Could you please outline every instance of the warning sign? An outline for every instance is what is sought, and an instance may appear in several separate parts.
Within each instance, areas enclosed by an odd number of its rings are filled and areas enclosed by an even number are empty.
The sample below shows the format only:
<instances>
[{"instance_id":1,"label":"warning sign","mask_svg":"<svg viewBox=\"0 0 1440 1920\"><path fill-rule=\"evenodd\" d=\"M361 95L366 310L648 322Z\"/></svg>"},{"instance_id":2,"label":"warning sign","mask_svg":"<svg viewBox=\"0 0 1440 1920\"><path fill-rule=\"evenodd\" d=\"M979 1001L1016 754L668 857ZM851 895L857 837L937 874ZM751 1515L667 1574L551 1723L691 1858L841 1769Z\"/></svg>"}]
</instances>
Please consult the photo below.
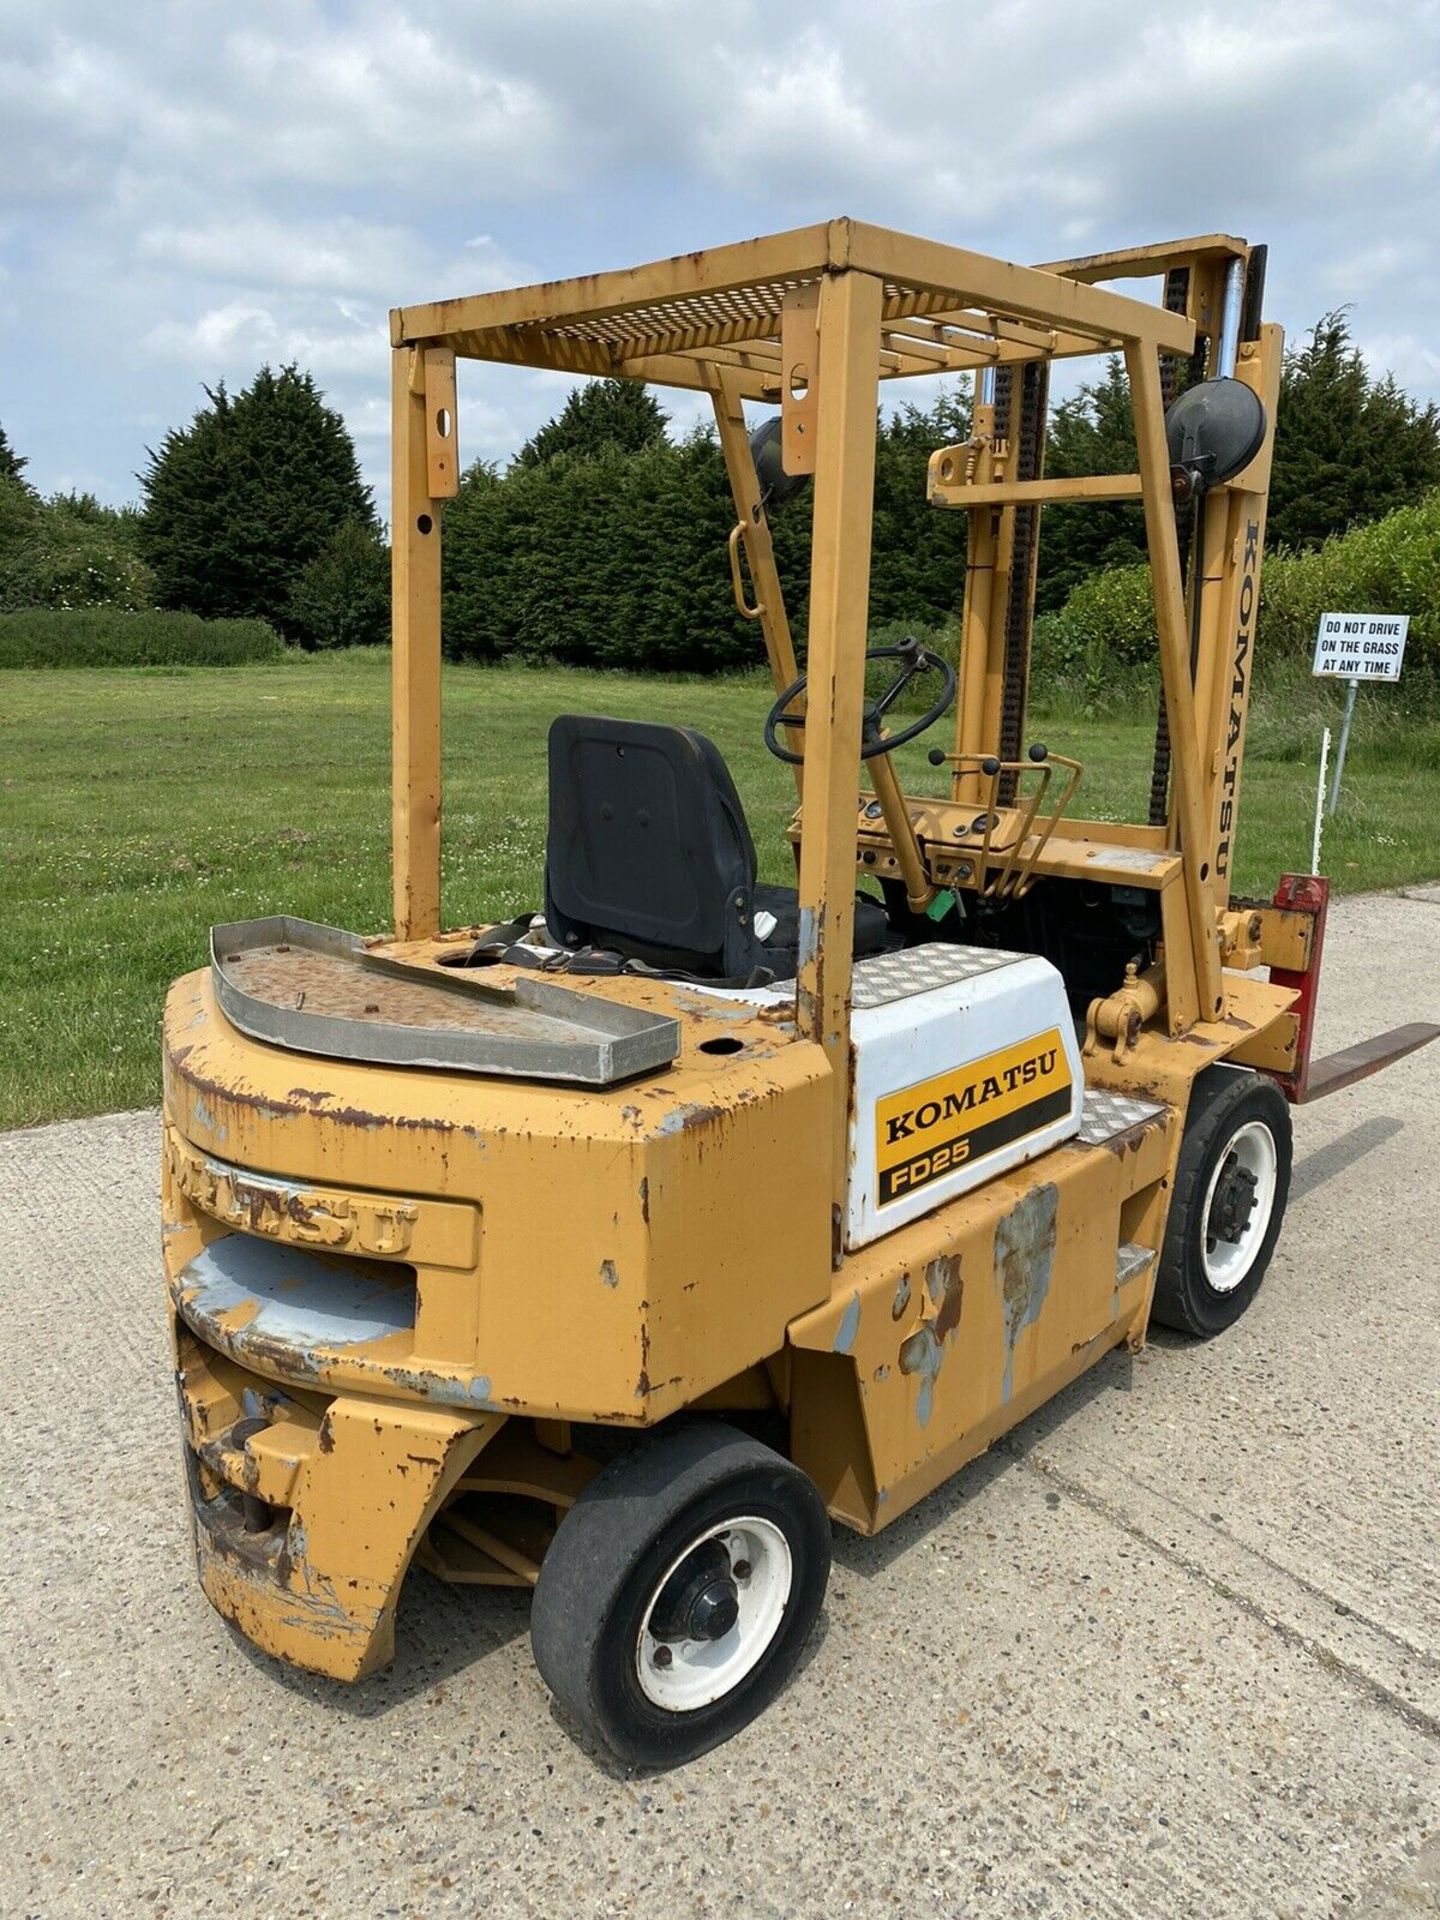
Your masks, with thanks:
<instances>
[{"instance_id":1,"label":"warning sign","mask_svg":"<svg viewBox=\"0 0 1440 1920\"><path fill-rule=\"evenodd\" d=\"M1399 680L1409 622L1409 615L1329 612L1322 614L1318 629L1312 674L1370 681L1394 681Z\"/></svg>"},{"instance_id":2,"label":"warning sign","mask_svg":"<svg viewBox=\"0 0 1440 1920\"><path fill-rule=\"evenodd\" d=\"M1059 1031L1052 1030L885 1097L876 1106L878 1199L882 1206L1046 1125L1069 1112L1072 1082Z\"/></svg>"}]
</instances>

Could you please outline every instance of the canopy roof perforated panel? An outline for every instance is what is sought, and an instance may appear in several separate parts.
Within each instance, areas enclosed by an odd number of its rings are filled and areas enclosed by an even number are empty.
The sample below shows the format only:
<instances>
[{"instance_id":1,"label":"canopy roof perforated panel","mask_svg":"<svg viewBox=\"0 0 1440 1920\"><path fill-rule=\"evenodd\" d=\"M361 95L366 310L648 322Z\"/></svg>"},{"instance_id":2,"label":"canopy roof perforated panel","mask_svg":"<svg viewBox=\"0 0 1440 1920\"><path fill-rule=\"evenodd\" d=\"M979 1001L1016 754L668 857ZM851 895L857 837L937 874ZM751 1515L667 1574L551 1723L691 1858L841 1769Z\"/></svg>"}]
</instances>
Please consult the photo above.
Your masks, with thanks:
<instances>
[{"instance_id":1,"label":"canopy roof perforated panel","mask_svg":"<svg viewBox=\"0 0 1440 1920\"><path fill-rule=\"evenodd\" d=\"M1112 350L1128 341L1146 341L1166 352L1189 352L1194 328L1185 317L1089 284L1081 275L1028 267L842 219L630 269L395 310L390 318L393 345L443 345L466 357L579 373L615 375L681 385L705 386L707 367L729 366L750 377L756 394L773 391L779 382L781 315L785 296L815 285L826 274L855 270L878 277L885 285L879 374L886 378Z\"/></svg>"}]
</instances>

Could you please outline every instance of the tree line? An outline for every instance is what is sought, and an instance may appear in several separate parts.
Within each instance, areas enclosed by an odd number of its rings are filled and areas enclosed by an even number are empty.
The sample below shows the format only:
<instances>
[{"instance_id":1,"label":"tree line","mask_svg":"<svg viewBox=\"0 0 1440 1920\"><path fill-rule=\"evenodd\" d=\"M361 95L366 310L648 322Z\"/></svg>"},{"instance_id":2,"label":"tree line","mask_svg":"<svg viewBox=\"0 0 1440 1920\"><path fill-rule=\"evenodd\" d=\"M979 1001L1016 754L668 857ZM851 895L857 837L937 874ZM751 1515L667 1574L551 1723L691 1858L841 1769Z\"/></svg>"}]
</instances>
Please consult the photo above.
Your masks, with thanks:
<instances>
[{"instance_id":1,"label":"tree line","mask_svg":"<svg viewBox=\"0 0 1440 1920\"><path fill-rule=\"evenodd\" d=\"M262 371L238 394L218 383L187 426L171 430L147 458L138 506L109 510L87 495L39 496L0 426L0 606L158 606L215 618L263 618L291 642L313 648L380 642L389 637L388 551L348 430L308 374L292 366ZM447 655L470 660L554 660L648 671L716 671L756 660L756 636L734 609L724 548L734 514L716 439L705 427L676 438L653 395L629 382L586 382L508 463L474 462L444 512L443 624ZM1269 520L1269 542L1298 552L1413 501L1440 483L1440 415L1365 366L1343 312L1326 315L1285 357ZM959 607L965 571L965 518L925 504L928 454L969 434L968 382L956 382L927 408L904 405L882 416L877 444L871 630L938 623ZM1040 609L1056 609L1097 572L1144 557L1138 507L1084 504L1046 509L1038 596ZM1135 459L1127 382L1116 360L1051 413L1046 470L1060 474L1133 470ZM776 553L794 625L803 638L810 513L804 494L772 513Z\"/></svg>"}]
</instances>

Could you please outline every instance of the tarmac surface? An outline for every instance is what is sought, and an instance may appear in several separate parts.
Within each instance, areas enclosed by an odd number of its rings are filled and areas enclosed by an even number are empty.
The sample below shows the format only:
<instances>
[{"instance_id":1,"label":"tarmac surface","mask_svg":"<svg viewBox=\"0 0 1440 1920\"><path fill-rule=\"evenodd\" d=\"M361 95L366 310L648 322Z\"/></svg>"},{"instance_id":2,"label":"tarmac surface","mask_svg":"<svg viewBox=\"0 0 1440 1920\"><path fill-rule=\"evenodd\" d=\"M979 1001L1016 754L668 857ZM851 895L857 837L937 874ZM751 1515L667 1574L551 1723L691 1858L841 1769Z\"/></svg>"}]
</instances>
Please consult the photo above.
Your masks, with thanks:
<instances>
[{"instance_id":1,"label":"tarmac surface","mask_svg":"<svg viewBox=\"0 0 1440 1920\"><path fill-rule=\"evenodd\" d=\"M1160 1333L1140 1357L1115 1355L874 1542L841 1534L824 1622L800 1675L766 1716L726 1747L669 1776L630 1775L576 1741L554 1714L529 1656L525 1595L446 1588L417 1571L406 1585L393 1670L353 1689L288 1671L253 1650L212 1612L195 1583L181 1489L159 1278L156 1114L124 1114L0 1137L3 1290L0 1608L1 1912L14 1915L681 1916L1105 1916L1410 1920L1440 1907L1440 1045L1297 1116L1296 1178L1287 1228L1259 1300L1235 1330L1203 1347ZM1440 1017L1440 884L1332 909L1318 1041L1324 1051L1407 1020Z\"/></svg>"}]
</instances>

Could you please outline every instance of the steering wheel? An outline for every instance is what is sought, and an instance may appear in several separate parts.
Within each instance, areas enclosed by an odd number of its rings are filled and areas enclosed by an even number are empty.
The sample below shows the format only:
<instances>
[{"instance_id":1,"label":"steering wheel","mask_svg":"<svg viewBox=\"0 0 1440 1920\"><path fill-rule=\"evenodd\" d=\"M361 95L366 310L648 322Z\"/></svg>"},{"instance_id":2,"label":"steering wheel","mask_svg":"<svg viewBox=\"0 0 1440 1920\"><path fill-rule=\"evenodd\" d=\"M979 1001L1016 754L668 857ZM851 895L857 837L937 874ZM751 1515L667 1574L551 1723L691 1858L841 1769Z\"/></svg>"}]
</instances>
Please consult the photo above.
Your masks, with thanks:
<instances>
[{"instance_id":1,"label":"steering wheel","mask_svg":"<svg viewBox=\"0 0 1440 1920\"><path fill-rule=\"evenodd\" d=\"M955 695L957 683L955 671L941 656L926 651L917 639L910 638L898 645L867 650L864 661L899 660L903 664L893 681L876 700L866 700L862 718L861 760L867 760L911 741L934 724L945 713ZM894 735L883 734L882 719L906 686L929 671L939 674L942 683L938 696L920 717ZM787 714L786 709L807 687L809 674L803 674L781 693L768 712L764 727L765 745L777 758L788 764L802 764L803 755L782 744L777 736L780 726L804 728L804 714Z\"/></svg>"}]
</instances>

